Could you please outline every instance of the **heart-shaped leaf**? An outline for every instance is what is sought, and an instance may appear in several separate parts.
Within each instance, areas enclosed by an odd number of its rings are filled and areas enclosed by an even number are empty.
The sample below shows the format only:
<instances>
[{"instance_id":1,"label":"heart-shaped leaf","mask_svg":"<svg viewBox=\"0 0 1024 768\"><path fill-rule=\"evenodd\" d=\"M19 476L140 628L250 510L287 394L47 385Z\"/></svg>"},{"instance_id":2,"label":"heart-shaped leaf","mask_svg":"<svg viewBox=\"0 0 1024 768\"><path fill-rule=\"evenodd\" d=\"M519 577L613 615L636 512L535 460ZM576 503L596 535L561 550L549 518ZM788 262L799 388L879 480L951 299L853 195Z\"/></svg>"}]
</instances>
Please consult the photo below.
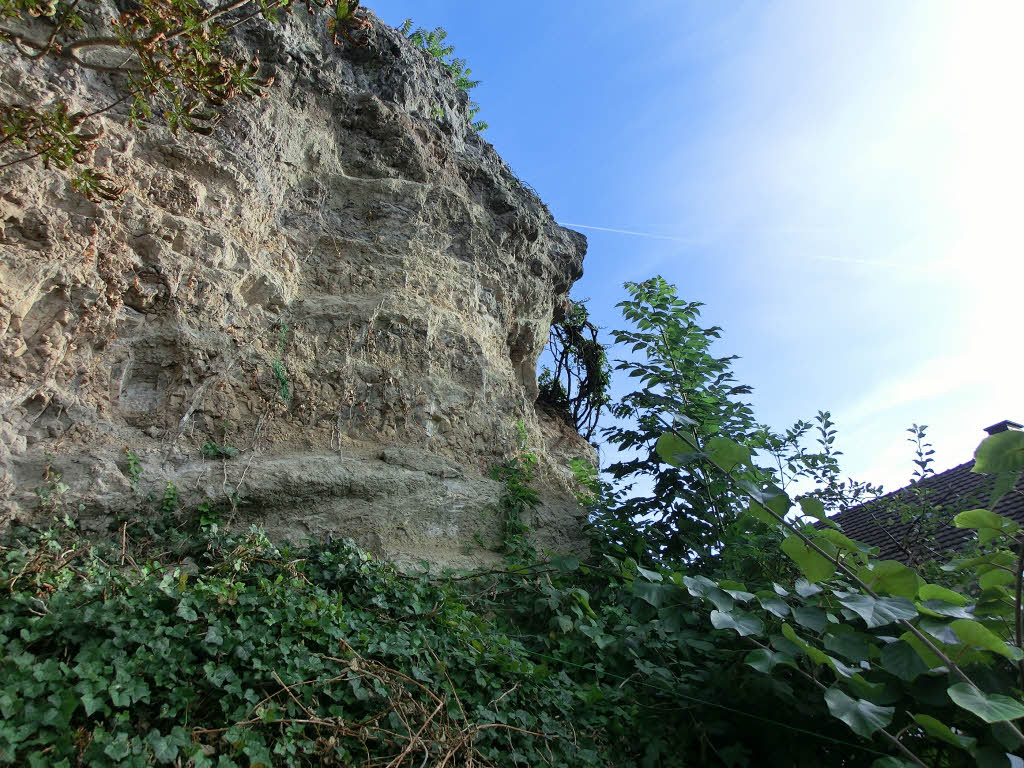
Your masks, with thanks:
<instances>
[{"instance_id":1,"label":"heart-shaped leaf","mask_svg":"<svg viewBox=\"0 0 1024 768\"><path fill-rule=\"evenodd\" d=\"M958 706L971 712L986 722L991 723L1014 720L1024 716L1024 704L1017 700L1001 694L987 694L973 686L966 683L958 683L947 688L948 695Z\"/></svg>"},{"instance_id":2,"label":"heart-shaped leaf","mask_svg":"<svg viewBox=\"0 0 1024 768\"><path fill-rule=\"evenodd\" d=\"M870 738L872 734L888 725L892 720L894 707L881 707L862 699L853 699L837 687L833 686L824 693L825 700L832 715L846 723L854 732L865 738Z\"/></svg>"}]
</instances>

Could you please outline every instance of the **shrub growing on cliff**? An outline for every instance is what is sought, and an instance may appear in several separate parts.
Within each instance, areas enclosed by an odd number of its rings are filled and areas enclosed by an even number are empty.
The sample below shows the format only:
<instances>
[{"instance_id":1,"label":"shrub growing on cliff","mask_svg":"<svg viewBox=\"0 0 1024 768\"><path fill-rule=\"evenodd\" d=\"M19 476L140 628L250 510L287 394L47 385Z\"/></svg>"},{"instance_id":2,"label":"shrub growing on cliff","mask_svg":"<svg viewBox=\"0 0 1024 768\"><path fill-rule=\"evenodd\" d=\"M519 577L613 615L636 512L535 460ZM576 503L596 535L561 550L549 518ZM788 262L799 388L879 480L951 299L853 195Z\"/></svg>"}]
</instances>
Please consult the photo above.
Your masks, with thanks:
<instances>
[{"instance_id":1,"label":"shrub growing on cliff","mask_svg":"<svg viewBox=\"0 0 1024 768\"><path fill-rule=\"evenodd\" d=\"M611 369L605 348L598 339L598 330L589 319L585 301L570 302L568 311L561 320L552 324L547 348L552 358L552 368L545 367L538 379L539 391L538 401L553 408L588 441L592 438L603 410L608 404Z\"/></svg>"},{"instance_id":2,"label":"shrub growing on cliff","mask_svg":"<svg viewBox=\"0 0 1024 768\"><path fill-rule=\"evenodd\" d=\"M293 11L295 0L231 0L209 9L194 0L140 0L137 7L111 19L96 9L64 0L0 0L0 41L26 60L55 59L85 70L114 76L121 97L91 112L73 112L62 100L53 105L0 104L0 151L5 156L0 168L38 159L47 168L74 169L73 186L92 200L112 200L120 196L125 186L90 164L92 153L104 136L96 118L126 103L129 123L142 127L156 113L162 115L172 133L181 130L209 136L220 118L220 109L234 98L249 99L263 96L273 79L261 77L259 59L240 59L231 53L229 30L258 17L274 23ZM352 33L368 23L356 14L360 0L305 0L307 11L327 16L326 23L336 43L342 39L358 45Z\"/></svg>"},{"instance_id":3,"label":"shrub growing on cliff","mask_svg":"<svg viewBox=\"0 0 1024 768\"><path fill-rule=\"evenodd\" d=\"M480 85L481 81L469 78L472 72L465 59L454 57L454 45L445 44L448 34L444 28L437 27L429 31L422 28L412 29L413 21L408 17L398 29L404 35L419 48L444 64L454 78L457 87L466 92ZM481 132L489 127L485 121L476 121L471 124L476 131ZM479 113L480 107L474 102L470 102L470 121Z\"/></svg>"}]
</instances>

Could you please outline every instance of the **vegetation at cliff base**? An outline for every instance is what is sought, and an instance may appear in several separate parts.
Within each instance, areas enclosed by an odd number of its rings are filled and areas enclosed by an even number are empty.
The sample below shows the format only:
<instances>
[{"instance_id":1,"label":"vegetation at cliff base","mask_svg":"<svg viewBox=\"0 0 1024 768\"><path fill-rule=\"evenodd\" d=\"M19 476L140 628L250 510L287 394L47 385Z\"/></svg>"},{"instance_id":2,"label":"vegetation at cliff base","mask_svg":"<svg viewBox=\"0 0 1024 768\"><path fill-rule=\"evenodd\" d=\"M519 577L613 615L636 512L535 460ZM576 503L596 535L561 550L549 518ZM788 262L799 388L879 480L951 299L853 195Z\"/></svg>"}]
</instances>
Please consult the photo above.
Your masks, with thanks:
<instances>
[{"instance_id":1,"label":"vegetation at cliff base","mask_svg":"<svg viewBox=\"0 0 1024 768\"><path fill-rule=\"evenodd\" d=\"M987 509L964 510L954 524L978 532L974 548L924 576L847 537L825 514L872 491L839 479L834 424L826 412L779 435L756 424L725 358L715 358L705 342L719 332L699 326L699 306L679 300L673 287L656 279L630 286L622 309L632 328L615 334L642 355L617 365L643 385L615 407L618 421L607 434L638 457L611 468L615 488L584 467L575 467L590 514L590 554L535 553L524 517L536 506L534 459L523 442L518 457L494 471L506 489L496 512L506 517L500 568L464 573L402 573L340 540L276 546L258 529L225 532L210 505L184 514L170 486L157 515L146 509L107 538L82 536L68 516L59 474L49 470L45 496L55 524L45 529L18 528L3 542L0 613L0 763L35 766L317 766L754 766L1008 766L1007 753L1021 753L1023 663L1021 585L1024 537L1018 525ZM1024 465L1024 432L991 436L979 447L975 471L992 474L999 494L1011 493ZM911 430L921 476L927 474L929 448L917 426ZM791 499L794 478L810 489ZM647 495L628 485L651 478Z\"/></svg>"}]
</instances>

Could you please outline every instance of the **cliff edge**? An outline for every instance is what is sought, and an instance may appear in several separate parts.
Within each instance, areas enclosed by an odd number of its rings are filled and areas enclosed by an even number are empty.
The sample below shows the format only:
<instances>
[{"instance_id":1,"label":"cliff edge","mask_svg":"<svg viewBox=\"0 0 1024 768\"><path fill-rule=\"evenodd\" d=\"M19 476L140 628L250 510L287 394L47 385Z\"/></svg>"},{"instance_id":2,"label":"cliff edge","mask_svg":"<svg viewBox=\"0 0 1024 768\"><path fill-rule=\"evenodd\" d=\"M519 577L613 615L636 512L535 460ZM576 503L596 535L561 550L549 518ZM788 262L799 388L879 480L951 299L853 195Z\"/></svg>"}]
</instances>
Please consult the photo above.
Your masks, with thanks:
<instances>
[{"instance_id":1,"label":"cliff edge","mask_svg":"<svg viewBox=\"0 0 1024 768\"><path fill-rule=\"evenodd\" d=\"M531 520L539 547L578 547L582 513L571 499L568 459L593 457L593 449L572 430L536 410L536 361L582 267L586 238L562 228L471 126L468 100L444 66L371 15L364 45L335 45L321 25L299 10L286 26L254 25L236 39L244 55L258 57L275 82L264 99L231 105L213 136L173 135L157 120L146 132L126 127L127 110L113 109L100 117L107 135L94 163L128 186L120 200L96 205L73 190L65 174L25 162L0 171L0 497L3 522L68 512L87 528L119 527L122 517L158 507L170 484L182 510L205 503L234 525L258 521L276 538L344 535L390 559L466 566L488 560L500 524L491 510L501 490L487 470L517 452L518 423L525 428L527 449L539 455L543 504ZM21 60L3 65L0 93L8 103L68 101L75 110L93 111L118 99L108 76L55 62Z\"/></svg>"}]
</instances>

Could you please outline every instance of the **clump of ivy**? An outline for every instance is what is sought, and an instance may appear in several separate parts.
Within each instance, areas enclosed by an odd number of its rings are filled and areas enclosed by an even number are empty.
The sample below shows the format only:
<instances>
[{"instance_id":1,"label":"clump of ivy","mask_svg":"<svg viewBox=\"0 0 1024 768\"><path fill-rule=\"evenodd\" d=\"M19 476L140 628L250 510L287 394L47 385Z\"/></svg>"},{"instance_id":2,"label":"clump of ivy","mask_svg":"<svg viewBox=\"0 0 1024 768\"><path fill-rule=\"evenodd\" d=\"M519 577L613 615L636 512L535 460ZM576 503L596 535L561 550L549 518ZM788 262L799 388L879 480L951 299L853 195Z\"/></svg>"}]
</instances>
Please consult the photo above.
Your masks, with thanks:
<instances>
[{"instance_id":1,"label":"clump of ivy","mask_svg":"<svg viewBox=\"0 0 1024 768\"><path fill-rule=\"evenodd\" d=\"M113 18L84 9L78 0L0 0L0 20L14 26L0 26L0 39L26 60L55 59L85 70L113 75L121 95L114 101L91 112L72 112L64 101L53 105L0 104L0 153L14 155L0 163L0 169L38 159L46 169L73 170L72 186L91 200L116 200L126 187L90 163L93 152L104 136L96 118L124 104L128 104L128 123L143 128L154 114L161 114L171 131L210 135L221 118L221 108L234 99L251 99L265 96L273 78L261 76L259 59L240 59L231 52L229 31L257 17L274 22L293 11L295 0L230 0L210 9L195 0L139 0L134 9ZM357 45L366 44L352 35L370 24L357 14L360 0L304 0L309 13L328 12L327 27L336 43L343 39Z\"/></svg>"},{"instance_id":2,"label":"clump of ivy","mask_svg":"<svg viewBox=\"0 0 1024 768\"><path fill-rule=\"evenodd\" d=\"M611 369L605 348L598 339L598 329L590 320L585 301L570 302L564 317L551 325L548 346L554 368L544 367L538 379L539 393L538 401L551 407L587 440L592 438L603 409L608 405Z\"/></svg>"},{"instance_id":3,"label":"clump of ivy","mask_svg":"<svg viewBox=\"0 0 1024 768\"><path fill-rule=\"evenodd\" d=\"M536 559L536 552L529 540L530 527L523 518L540 505L539 495L533 487L538 460L536 454L527 449L527 434L524 422L516 422L517 451L513 458L494 467L491 472L492 479L499 481L504 486L497 503L502 529L502 538L500 551L509 556L530 559Z\"/></svg>"},{"instance_id":4,"label":"clump of ivy","mask_svg":"<svg viewBox=\"0 0 1024 768\"><path fill-rule=\"evenodd\" d=\"M39 766L323 766L327 765L628 767L713 764L716 752L742 766L741 756L755 754L774 764L811 755L829 765L858 747L813 739L794 747L770 718L770 707L786 708L795 721L815 715L781 687L738 663L743 649L703 621L684 592L663 602L662 592L644 588L658 575L630 560L606 560L600 550L591 564L570 556L479 572L452 575L404 574L343 542L328 539L299 546L273 545L259 528L231 533L201 522L202 509L194 526L178 524L142 546L137 524L109 540L86 540L68 521L40 530L17 528L0 546L0 764ZM728 692L741 689L761 694L736 717ZM826 738L839 732L826 722L820 731Z\"/></svg>"},{"instance_id":5,"label":"clump of ivy","mask_svg":"<svg viewBox=\"0 0 1024 768\"><path fill-rule=\"evenodd\" d=\"M444 28L438 27L428 31L422 28L413 29L413 21L408 17L398 29L404 35L415 45L442 63L452 75L458 88L468 93L482 82L470 78L472 72L465 59L454 57L454 45L445 44L448 34ZM470 112L469 117L473 128L480 133L489 127L485 120L473 121L480 110L480 105L471 101L469 106Z\"/></svg>"}]
</instances>

